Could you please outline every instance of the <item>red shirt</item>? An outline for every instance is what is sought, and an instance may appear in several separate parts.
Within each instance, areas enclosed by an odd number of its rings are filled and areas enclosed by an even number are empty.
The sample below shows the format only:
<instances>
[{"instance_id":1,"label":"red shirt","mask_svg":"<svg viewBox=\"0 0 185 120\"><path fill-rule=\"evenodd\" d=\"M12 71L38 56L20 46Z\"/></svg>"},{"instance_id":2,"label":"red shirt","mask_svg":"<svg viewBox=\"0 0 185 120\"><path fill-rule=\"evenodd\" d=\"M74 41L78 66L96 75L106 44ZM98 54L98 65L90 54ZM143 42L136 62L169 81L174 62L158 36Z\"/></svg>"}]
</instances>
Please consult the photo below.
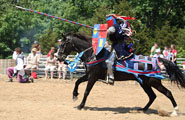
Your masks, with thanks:
<instances>
[{"instance_id":1,"label":"red shirt","mask_svg":"<svg viewBox=\"0 0 185 120\"><path fill-rule=\"evenodd\" d=\"M185 64L185 60L183 64L184 66Z\"/></svg>"},{"instance_id":2,"label":"red shirt","mask_svg":"<svg viewBox=\"0 0 185 120\"><path fill-rule=\"evenodd\" d=\"M47 55L47 57L50 57L50 55L53 51L54 50L50 50Z\"/></svg>"},{"instance_id":3,"label":"red shirt","mask_svg":"<svg viewBox=\"0 0 185 120\"><path fill-rule=\"evenodd\" d=\"M172 52L173 54L177 54L177 50L175 49L173 49Z\"/></svg>"}]
</instances>

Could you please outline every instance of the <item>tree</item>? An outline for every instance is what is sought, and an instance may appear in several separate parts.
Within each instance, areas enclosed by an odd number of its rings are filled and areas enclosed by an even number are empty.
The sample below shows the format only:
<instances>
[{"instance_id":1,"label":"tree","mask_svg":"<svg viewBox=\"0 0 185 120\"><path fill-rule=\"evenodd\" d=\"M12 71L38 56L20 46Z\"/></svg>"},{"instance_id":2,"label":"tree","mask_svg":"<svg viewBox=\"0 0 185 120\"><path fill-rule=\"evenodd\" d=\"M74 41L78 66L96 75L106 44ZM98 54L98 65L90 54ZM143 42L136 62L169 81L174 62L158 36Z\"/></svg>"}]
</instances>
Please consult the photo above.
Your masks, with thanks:
<instances>
[{"instance_id":1,"label":"tree","mask_svg":"<svg viewBox=\"0 0 185 120\"><path fill-rule=\"evenodd\" d=\"M185 29L180 29L179 28L178 33L176 40L177 45L176 46L178 50L177 58L178 57L179 57L183 58L181 57L185 58L185 36L184 32L185 34Z\"/></svg>"},{"instance_id":2,"label":"tree","mask_svg":"<svg viewBox=\"0 0 185 120\"><path fill-rule=\"evenodd\" d=\"M126 16L136 17L136 20L130 21L128 22L132 24L132 29L136 31L136 34L131 38L140 40L140 42L135 42L135 50L137 54L143 54L148 55L151 47L154 42L158 42L162 48L164 45L177 44L177 49L182 51L184 48L184 29L185 21L184 14L185 10L185 5L183 0L162 0L164 1L156 0L136 0L138 1L132 0L68 0L38 0L0 0L0 58L5 58L12 55L12 50L17 47L23 46L24 52L29 52L32 45L34 41L38 40L43 48L41 52L47 53L51 46L55 45L57 40L57 39L61 38L62 33L73 32L83 32L83 33L92 36L92 29L68 23L64 21L57 20L52 18L37 14L15 8L16 5L57 16L58 17L64 18L84 24L92 26L95 24L106 24L106 15L113 13Z\"/></svg>"},{"instance_id":3,"label":"tree","mask_svg":"<svg viewBox=\"0 0 185 120\"><path fill-rule=\"evenodd\" d=\"M162 0L164 1L158 0L136 0L138 1L133 0L129 0L129 2L137 16L138 19L141 19L142 23L145 23L147 27L153 30L157 27L159 27L159 28L167 21L169 21L169 24L173 26L176 26L181 28L184 26L185 22L184 16L185 12L185 5L183 0Z\"/></svg>"},{"instance_id":4,"label":"tree","mask_svg":"<svg viewBox=\"0 0 185 120\"><path fill-rule=\"evenodd\" d=\"M167 21L161 29L159 28L158 27L155 31L155 43L156 41L159 45L160 46L170 46L172 44L176 44L177 42L177 38L176 40L177 35L177 31L176 27L170 27L169 22L168 23Z\"/></svg>"}]
</instances>

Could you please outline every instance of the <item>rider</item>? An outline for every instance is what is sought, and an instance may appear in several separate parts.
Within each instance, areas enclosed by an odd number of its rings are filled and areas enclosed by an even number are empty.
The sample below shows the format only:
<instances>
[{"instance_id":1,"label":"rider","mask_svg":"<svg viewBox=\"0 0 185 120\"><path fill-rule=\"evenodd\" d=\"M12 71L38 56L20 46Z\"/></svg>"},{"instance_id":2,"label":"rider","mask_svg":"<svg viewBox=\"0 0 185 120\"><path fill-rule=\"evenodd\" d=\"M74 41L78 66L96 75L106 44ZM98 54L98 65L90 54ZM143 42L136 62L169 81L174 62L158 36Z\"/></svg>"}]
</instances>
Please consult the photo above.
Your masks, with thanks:
<instances>
[{"instance_id":1,"label":"rider","mask_svg":"<svg viewBox=\"0 0 185 120\"><path fill-rule=\"evenodd\" d=\"M112 51L109 57L106 61L107 66L108 70L107 69L108 77L108 82L111 84L115 83L114 82L114 77L112 65L113 65L116 57L117 60L126 59L132 56L133 54L132 47L132 43L131 43L128 45L126 45L125 40L130 40L130 36L132 35L132 31L130 25L127 20L130 19L134 19L136 18L132 18L123 16L119 16L114 14L111 14L106 16L107 18L108 28L107 33L107 37L108 35L112 43Z\"/></svg>"}]
</instances>

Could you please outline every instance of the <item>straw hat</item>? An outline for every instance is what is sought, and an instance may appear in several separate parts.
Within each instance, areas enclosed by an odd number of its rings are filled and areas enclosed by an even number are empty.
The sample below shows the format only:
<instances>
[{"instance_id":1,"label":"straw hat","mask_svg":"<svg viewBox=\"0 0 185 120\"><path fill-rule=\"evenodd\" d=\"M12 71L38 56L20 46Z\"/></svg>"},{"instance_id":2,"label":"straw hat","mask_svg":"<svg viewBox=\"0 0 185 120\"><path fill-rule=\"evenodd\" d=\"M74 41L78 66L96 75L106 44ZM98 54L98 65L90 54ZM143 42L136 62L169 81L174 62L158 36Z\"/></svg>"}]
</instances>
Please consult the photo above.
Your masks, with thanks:
<instances>
[{"instance_id":1,"label":"straw hat","mask_svg":"<svg viewBox=\"0 0 185 120\"><path fill-rule=\"evenodd\" d=\"M33 48L32 51L33 52L37 52L37 48Z\"/></svg>"}]
</instances>

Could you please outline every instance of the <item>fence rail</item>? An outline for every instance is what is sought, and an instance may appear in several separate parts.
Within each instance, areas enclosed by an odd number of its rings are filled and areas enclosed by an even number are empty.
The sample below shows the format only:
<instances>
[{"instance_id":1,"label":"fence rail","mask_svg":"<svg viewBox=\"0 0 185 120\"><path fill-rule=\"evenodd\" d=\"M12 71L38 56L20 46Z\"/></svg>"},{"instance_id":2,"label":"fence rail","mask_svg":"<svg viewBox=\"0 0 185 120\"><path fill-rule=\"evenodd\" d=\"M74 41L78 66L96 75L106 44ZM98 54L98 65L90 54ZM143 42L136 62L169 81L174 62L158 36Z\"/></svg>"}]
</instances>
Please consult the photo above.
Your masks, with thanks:
<instances>
[{"instance_id":1,"label":"fence rail","mask_svg":"<svg viewBox=\"0 0 185 120\"><path fill-rule=\"evenodd\" d=\"M11 59L0 59L0 74L7 74L7 68L10 67L15 66L15 60ZM73 77L79 77L85 74L85 68L83 64L84 63L80 63L77 67L76 71L72 73L70 73L67 69L67 75L68 79L70 76L71 80ZM44 68L45 70L46 59L46 55L43 56L43 57L39 59L39 66L38 75L39 77L43 77L45 75ZM182 71L183 62L185 61L185 58L177 58L177 64ZM69 55L69 59L74 59L75 57L75 55ZM162 74L167 77L166 72L164 71L162 71ZM55 77L57 74L57 70L55 73ZM26 62L26 58L25 56L25 60Z\"/></svg>"},{"instance_id":2,"label":"fence rail","mask_svg":"<svg viewBox=\"0 0 185 120\"><path fill-rule=\"evenodd\" d=\"M7 68L10 67L15 66L15 60L11 59L0 59L0 73L3 74L7 74Z\"/></svg>"}]
</instances>

